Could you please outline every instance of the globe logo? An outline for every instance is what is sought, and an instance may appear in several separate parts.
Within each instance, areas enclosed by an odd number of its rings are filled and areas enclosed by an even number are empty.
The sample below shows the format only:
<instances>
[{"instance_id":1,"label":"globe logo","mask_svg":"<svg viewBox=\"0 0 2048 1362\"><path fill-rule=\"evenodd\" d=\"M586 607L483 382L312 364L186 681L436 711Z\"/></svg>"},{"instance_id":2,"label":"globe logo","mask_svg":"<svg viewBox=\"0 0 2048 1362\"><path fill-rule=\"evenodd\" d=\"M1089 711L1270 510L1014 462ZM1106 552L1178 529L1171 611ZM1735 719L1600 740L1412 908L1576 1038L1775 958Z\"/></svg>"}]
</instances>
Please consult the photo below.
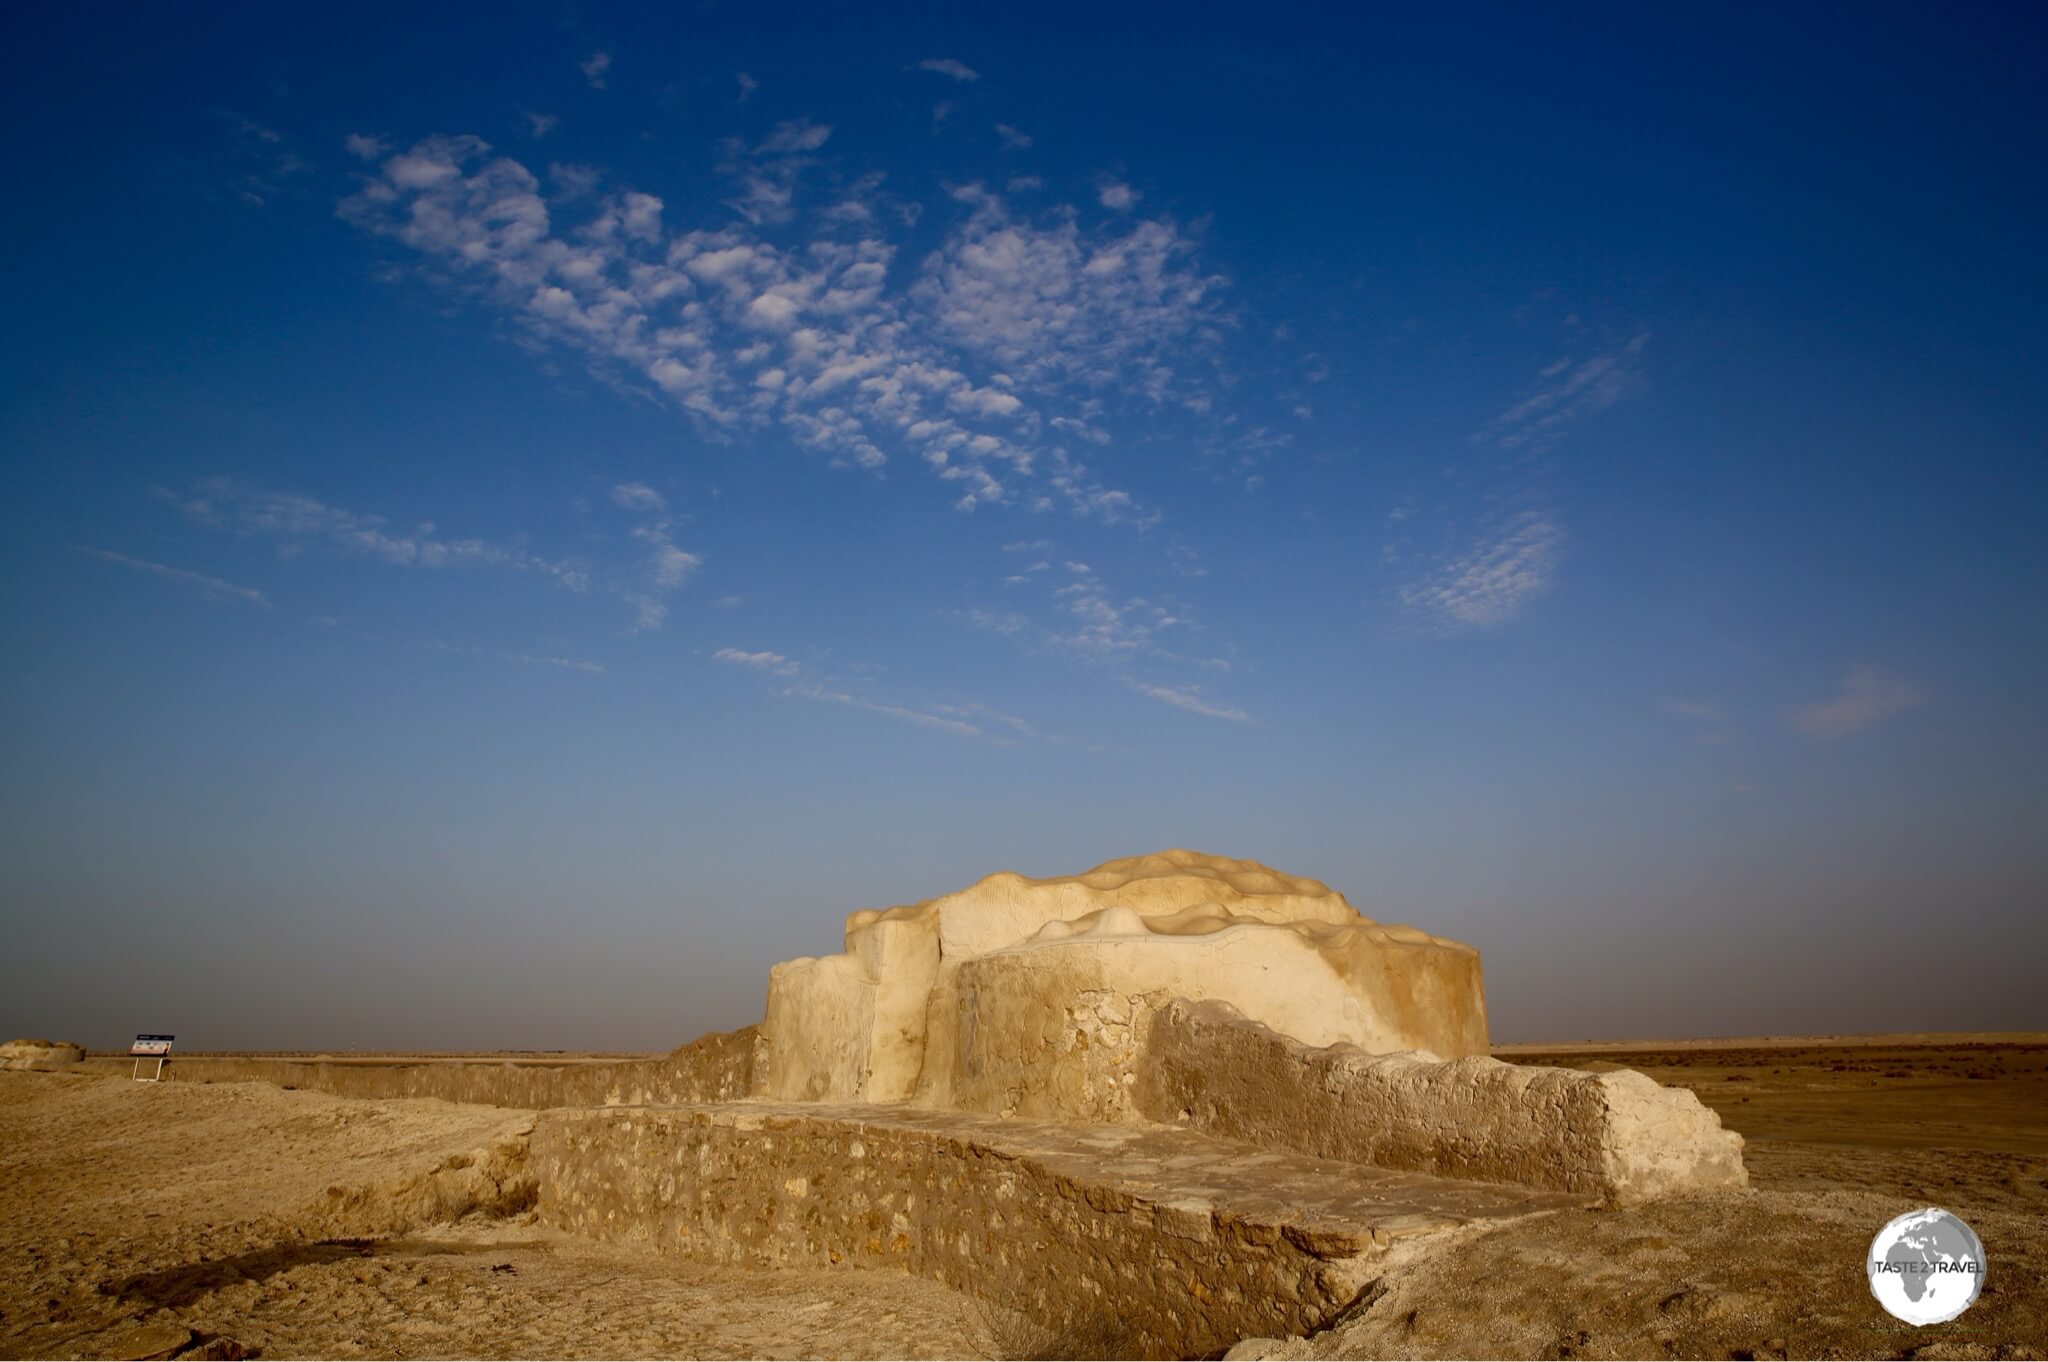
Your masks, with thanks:
<instances>
[{"instance_id":1,"label":"globe logo","mask_svg":"<svg viewBox=\"0 0 2048 1362\"><path fill-rule=\"evenodd\" d=\"M1942 1209L1931 1207L1901 1215L1887 1223L1872 1240L1867 1266L1871 1292L1889 1314L1914 1326L1937 1324L1957 1318L1977 1300L1985 1272L1983 1246L1972 1229L1958 1217Z\"/></svg>"}]
</instances>

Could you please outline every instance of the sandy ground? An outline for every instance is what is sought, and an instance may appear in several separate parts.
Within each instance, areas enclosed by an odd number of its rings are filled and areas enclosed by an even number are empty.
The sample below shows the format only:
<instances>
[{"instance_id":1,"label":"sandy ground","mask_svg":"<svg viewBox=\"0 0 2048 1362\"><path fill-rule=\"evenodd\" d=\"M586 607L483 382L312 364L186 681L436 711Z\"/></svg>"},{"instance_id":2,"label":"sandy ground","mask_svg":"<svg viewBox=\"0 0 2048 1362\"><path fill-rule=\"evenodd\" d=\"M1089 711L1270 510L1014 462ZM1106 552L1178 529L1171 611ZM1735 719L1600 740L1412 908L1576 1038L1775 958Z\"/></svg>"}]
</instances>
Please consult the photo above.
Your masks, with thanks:
<instances>
[{"instance_id":1,"label":"sandy ground","mask_svg":"<svg viewBox=\"0 0 2048 1362\"><path fill-rule=\"evenodd\" d=\"M357 1102L251 1084L149 1086L76 1076L0 1073L0 1354L27 1356L235 1355L440 1357L615 1356L992 1356L1057 1347L936 1284L878 1271L751 1271L666 1262L550 1236L521 1218L470 1221L393 1239L337 1239L313 1212L330 1186L390 1185L524 1128L530 1114L429 1101ZM1283 1357L1793 1357L2048 1358L2048 1037L1930 1038L1917 1045L1864 1037L1511 1052L1515 1062L1635 1067L1694 1090L1748 1138L1753 1190L1617 1212L1566 1212L1424 1246L1395 1259L1345 1321L1312 1339L1245 1345L1241 1355ZM1965 1217L1983 1239L1989 1261L1982 1300L1952 1324L1913 1330L1879 1311L1861 1276L1868 1239L1892 1215L1933 1203Z\"/></svg>"},{"instance_id":2,"label":"sandy ground","mask_svg":"<svg viewBox=\"0 0 2048 1362\"><path fill-rule=\"evenodd\" d=\"M422 1100L364 1103L257 1084L157 1085L31 1073L0 1073L0 1357L127 1357L254 1353L267 1357L989 1357L1000 1352L984 1310L935 1283L879 1270L758 1272L676 1263L551 1235L522 1220L462 1223L393 1239L332 1240L315 1212L328 1187L396 1183L529 1124L531 1113Z\"/></svg>"}]
</instances>

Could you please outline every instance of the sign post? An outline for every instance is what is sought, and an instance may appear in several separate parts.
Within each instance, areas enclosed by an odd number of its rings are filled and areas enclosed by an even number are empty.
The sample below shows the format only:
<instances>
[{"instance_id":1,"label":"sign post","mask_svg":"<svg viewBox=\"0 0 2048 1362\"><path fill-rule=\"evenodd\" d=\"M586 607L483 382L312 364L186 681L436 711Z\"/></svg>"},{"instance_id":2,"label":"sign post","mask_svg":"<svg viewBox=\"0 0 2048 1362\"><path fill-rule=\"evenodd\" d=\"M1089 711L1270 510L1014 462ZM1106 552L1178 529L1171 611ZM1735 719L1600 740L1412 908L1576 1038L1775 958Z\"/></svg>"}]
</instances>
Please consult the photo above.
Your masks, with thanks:
<instances>
[{"instance_id":1,"label":"sign post","mask_svg":"<svg viewBox=\"0 0 2048 1362\"><path fill-rule=\"evenodd\" d=\"M135 1065L131 1078L135 1081L161 1081L163 1069L175 1037L171 1035L138 1034L131 1046L130 1054L135 1057ZM140 1072L142 1063L149 1058L156 1059L156 1069L150 1079L142 1079Z\"/></svg>"}]
</instances>

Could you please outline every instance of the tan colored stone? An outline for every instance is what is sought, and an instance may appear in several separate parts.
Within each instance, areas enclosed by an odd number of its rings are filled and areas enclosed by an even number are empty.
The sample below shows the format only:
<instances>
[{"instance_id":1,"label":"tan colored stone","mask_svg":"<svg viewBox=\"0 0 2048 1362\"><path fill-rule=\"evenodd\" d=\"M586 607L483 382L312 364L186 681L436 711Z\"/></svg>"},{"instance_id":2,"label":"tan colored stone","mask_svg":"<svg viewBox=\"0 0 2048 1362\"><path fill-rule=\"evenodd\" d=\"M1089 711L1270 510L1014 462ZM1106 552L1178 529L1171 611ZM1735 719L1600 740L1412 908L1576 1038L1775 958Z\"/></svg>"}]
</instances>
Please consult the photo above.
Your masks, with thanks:
<instances>
[{"instance_id":1,"label":"tan colored stone","mask_svg":"<svg viewBox=\"0 0 2048 1362\"><path fill-rule=\"evenodd\" d=\"M1623 1202L1744 1182L1740 1141L1694 1098L1634 1074L1584 1075L1507 1066L1487 1057L1483 984L1477 953L1461 944L1364 918L1328 886L1247 862L1173 850L1044 881L1002 872L952 895L848 918L844 955L782 963L771 973L758 1093L777 1100L890 1102L1024 1119L1104 1124L1181 1123L1256 1145L1379 1166L1547 1187Z\"/></svg>"},{"instance_id":2,"label":"tan colored stone","mask_svg":"<svg viewBox=\"0 0 2048 1362\"><path fill-rule=\"evenodd\" d=\"M1149 1007L1168 997L1217 998L1307 1044L1350 1042L1375 1051L1426 1048L1443 1055L1482 1053L1486 1046L1483 988L1477 952L1408 927L1373 923L1320 881L1284 875L1257 864L1184 850L1106 863L1080 875L1043 880L1002 872L937 900L849 916L844 956L786 962L772 971L763 1034L770 1058L763 1093L788 1099L893 1101L1087 1120L1121 1120L1126 1106L1116 1087L1130 1072L1132 1029Z\"/></svg>"},{"instance_id":3,"label":"tan colored stone","mask_svg":"<svg viewBox=\"0 0 2048 1362\"><path fill-rule=\"evenodd\" d=\"M1747 1185L1740 1138L1688 1090L1661 1086L1643 1074L1625 1070L1603 1073L1512 1065L1477 1055L1444 1063L1412 1054L1372 1055L1351 1046L1307 1047L1243 1017L1224 1004L1173 1001L1155 1011L1131 1105L1142 1116L1223 1137L1328 1158L1467 1179L1556 1188L1624 1205L1674 1194Z\"/></svg>"}]
</instances>

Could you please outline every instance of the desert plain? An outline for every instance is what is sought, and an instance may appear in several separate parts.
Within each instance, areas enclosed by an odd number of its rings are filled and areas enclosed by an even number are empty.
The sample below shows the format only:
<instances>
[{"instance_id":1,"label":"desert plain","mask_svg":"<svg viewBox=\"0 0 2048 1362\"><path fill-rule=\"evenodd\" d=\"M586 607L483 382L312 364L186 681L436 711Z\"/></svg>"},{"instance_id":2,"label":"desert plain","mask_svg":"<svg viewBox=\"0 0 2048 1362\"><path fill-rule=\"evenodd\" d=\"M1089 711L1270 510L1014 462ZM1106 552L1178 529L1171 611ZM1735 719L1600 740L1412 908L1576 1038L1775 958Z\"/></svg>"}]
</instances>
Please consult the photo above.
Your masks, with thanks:
<instances>
[{"instance_id":1,"label":"desert plain","mask_svg":"<svg viewBox=\"0 0 2048 1362\"><path fill-rule=\"evenodd\" d=\"M428 1099L356 1100L258 1082L181 1082L175 1059L166 1083L134 1083L109 1070L0 1073L0 1354L23 1357L981 1357L1090 1355L1094 1348L935 1282L901 1272L856 1266L759 1268L692 1262L558 1234L510 1197L441 1197L427 1223L398 1224L388 1209L432 1172L462 1166L531 1125L533 1112ZM1693 1092L1744 1138L1751 1186L1616 1209L1569 1209L1403 1241L1385 1254L1352 1307L1313 1337L1240 1341L1235 1357L2041 1358L2048 1355L2048 1033L1767 1039L1495 1048L1512 1064L1633 1069ZM1864 1285L1863 1254L1877 1228L1902 1210L1941 1205L1973 1225L1988 1257L1981 1299L1955 1322L1914 1329L1883 1314Z\"/></svg>"}]
</instances>

